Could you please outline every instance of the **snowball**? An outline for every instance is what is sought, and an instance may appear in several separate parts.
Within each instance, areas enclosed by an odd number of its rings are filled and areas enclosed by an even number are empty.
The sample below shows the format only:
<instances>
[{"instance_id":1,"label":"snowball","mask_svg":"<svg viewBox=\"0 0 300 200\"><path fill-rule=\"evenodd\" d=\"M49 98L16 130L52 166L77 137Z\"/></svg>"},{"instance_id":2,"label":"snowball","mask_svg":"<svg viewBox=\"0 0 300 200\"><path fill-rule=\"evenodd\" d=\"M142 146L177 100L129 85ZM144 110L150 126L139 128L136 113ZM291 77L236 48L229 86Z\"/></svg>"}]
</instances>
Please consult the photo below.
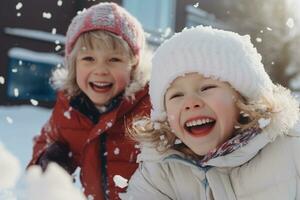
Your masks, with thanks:
<instances>
[{"instance_id":1,"label":"snowball","mask_svg":"<svg viewBox=\"0 0 300 200\"><path fill-rule=\"evenodd\" d=\"M21 173L21 169L20 164L18 159L8 151L6 150L4 146L0 143L0 187L0 191L4 189L9 189L14 187Z\"/></svg>"},{"instance_id":2,"label":"snowball","mask_svg":"<svg viewBox=\"0 0 300 200\"><path fill-rule=\"evenodd\" d=\"M259 126L260 128L264 128L268 125L270 124L271 119L269 118L261 118L258 120Z\"/></svg>"},{"instance_id":3,"label":"snowball","mask_svg":"<svg viewBox=\"0 0 300 200\"><path fill-rule=\"evenodd\" d=\"M80 190L73 185L72 178L69 174L55 163L50 163L47 169L44 174L39 166L34 166L30 167L27 173L25 178L27 183L24 191L25 195L25 200L71 200L86 200L86 199Z\"/></svg>"},{"instance_id":4,"label":"snowball","mask_svg":"<svg viewBox=\"0 0 300 200\"><path fill-rule=\"evenodd\" d=\"M128 186L128 180L119 175L115 175L113 178L113 180L115 184L117 187L124 188Z\"/></svg>"},{"instance_id":5,"label":"snowball","mask_svg":"<svg viewBox=\"0 0 300 200\"><path fill-rule=\"evenodd\" d=\"M197 3L193 5L196 9L199 5L199 3Z\"/></svg>"}]
</instances>

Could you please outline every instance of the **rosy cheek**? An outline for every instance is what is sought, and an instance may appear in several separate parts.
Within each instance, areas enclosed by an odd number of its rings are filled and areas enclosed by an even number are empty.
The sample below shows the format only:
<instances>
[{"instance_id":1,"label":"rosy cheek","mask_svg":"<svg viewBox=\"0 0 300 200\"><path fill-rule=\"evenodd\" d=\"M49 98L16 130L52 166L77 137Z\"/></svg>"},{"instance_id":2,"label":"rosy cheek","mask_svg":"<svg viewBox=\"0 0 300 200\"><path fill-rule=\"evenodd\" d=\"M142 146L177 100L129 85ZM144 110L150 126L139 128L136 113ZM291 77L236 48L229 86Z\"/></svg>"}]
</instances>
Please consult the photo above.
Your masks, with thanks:
<instances>
[{"instance_id":1,"label":"rosy cheek","mask_svg":"<svg viewBox=\"0 0 300 200\"><path fill-rule=\"evenodd\" d=\"M124 73L115 75L115 79L119 86L122 87L126 87L128 84L130 80L129 80L130 78L128 74L122 74Z\"/></svg>"}]
</instances>

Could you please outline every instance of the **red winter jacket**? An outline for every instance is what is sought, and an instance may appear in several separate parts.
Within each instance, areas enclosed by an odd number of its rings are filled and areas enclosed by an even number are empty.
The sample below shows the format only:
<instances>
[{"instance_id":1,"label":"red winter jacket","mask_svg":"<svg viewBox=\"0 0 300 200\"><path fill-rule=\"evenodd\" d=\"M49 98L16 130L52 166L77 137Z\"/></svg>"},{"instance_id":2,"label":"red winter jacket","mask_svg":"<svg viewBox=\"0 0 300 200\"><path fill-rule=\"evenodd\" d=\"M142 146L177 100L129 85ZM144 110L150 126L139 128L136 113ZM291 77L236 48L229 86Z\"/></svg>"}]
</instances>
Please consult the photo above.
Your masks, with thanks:
<instances>
[{"instance_id":1,"label":"red winter jacket","mask_svg":"<svg viewBox=\"0 0 300 200\"><path fill-rule=\"evenodd\" d=\"M150 103L148 93L148 88L145 89L136 93L134 100L123 99L112 111L99 115L94 107L92 110L90 105L82 104L83 102L79 100L75 101L70 101L63 93L59 93L52 115L48 122L44 126L40 135L36 138L33 153L33 157L29 164L30 165L36 164L39 158L43 153L49 144L56 142L60 142L65 144L69 147L75 162L81 169L80 178L86 195L92 195L94 200L113 199L119 199L118 192L124 192L124 190L116 186L113 180L114 175L120 175L128 180L137 167L136 158L138 151L133 141L129 139L126 132L130 125L133 118L140 116L149 116L150 110Z\"/></svg>"}]
</instances>

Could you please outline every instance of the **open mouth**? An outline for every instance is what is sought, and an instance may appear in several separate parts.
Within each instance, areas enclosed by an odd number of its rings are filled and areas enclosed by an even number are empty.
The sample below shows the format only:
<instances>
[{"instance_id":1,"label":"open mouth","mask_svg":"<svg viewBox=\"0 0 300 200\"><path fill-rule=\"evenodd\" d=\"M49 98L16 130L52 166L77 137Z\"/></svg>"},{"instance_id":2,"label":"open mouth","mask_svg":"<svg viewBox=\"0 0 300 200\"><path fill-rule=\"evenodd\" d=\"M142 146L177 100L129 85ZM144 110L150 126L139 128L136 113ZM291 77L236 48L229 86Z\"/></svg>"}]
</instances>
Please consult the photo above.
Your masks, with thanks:
<instances>
[{"instance_id":1,"label":"open mouth","mask_svg":"<svg viewBox=\"0 0 300 200\"><path fill-rule=\"evenodd\" d=\"M95 91L98 92L106 92L110 90L113 86L113 83L105 82L89 82L90 87Z\"/></svg>"},{"instance_id":2,"label":"open mouth","mask_svg":"<svg viewBox=\"0 0 300 200\"><path fill-rule=\"evenodd\" d=\"M198 119L188 120L184 125L185 130L190 134L196 136L204 136L210 133L210 132L213 128L217 121L211 118L200 118L202 119Z\"/></svg>"}]
</instances>

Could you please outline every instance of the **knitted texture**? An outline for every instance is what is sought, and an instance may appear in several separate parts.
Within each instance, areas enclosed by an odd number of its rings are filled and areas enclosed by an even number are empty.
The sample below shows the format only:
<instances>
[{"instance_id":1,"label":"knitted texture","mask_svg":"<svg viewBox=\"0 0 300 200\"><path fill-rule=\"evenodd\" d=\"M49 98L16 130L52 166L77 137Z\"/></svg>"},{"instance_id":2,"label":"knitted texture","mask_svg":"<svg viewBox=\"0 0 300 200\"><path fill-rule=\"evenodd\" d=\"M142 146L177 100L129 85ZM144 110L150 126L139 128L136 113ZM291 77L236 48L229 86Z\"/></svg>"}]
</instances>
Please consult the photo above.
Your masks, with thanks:
<instances>
[{"instance_id":1,"label":"knitted texture","mask_svg":"<svg viewBox=\"0 0 300 200\"><path fill-rule=\"evenodd\" d=\"M123 8L114 3L103 2L92 6L78 15L74 17L67 31L66 36L66 57L70 54L75 43L78 38L82 33L90 31L101 30L108 31L120 37L127 42L129 46L132 50L135 55L139 56L140 51L143 46L144 42L144 32L141 25L136 18L135 18Z\"/></svg>"},{"instance_id":2,"label":"knitted texture","mask_svg":"<svg viewBox=\"0 0 300 200\"><path fill-rule=\"evenodd\" d=\"M272 90L273 84L265 70L261 61L261 57L251 42L249 35L243 36L233 32L215 29L210 27L197 26L197 27L186 29L167 40L156 50L152 60L153 64L152 68L150 84L150 96L152 105L151 118L154 121L162 121L166 119L166 115L164 105L164 94L172 82L179 76L193 72L197 72L205 76L228 82L234 88L242 95L249 100L257 100L263 94L271 94Z\"/></svg>"}]
</instances>

